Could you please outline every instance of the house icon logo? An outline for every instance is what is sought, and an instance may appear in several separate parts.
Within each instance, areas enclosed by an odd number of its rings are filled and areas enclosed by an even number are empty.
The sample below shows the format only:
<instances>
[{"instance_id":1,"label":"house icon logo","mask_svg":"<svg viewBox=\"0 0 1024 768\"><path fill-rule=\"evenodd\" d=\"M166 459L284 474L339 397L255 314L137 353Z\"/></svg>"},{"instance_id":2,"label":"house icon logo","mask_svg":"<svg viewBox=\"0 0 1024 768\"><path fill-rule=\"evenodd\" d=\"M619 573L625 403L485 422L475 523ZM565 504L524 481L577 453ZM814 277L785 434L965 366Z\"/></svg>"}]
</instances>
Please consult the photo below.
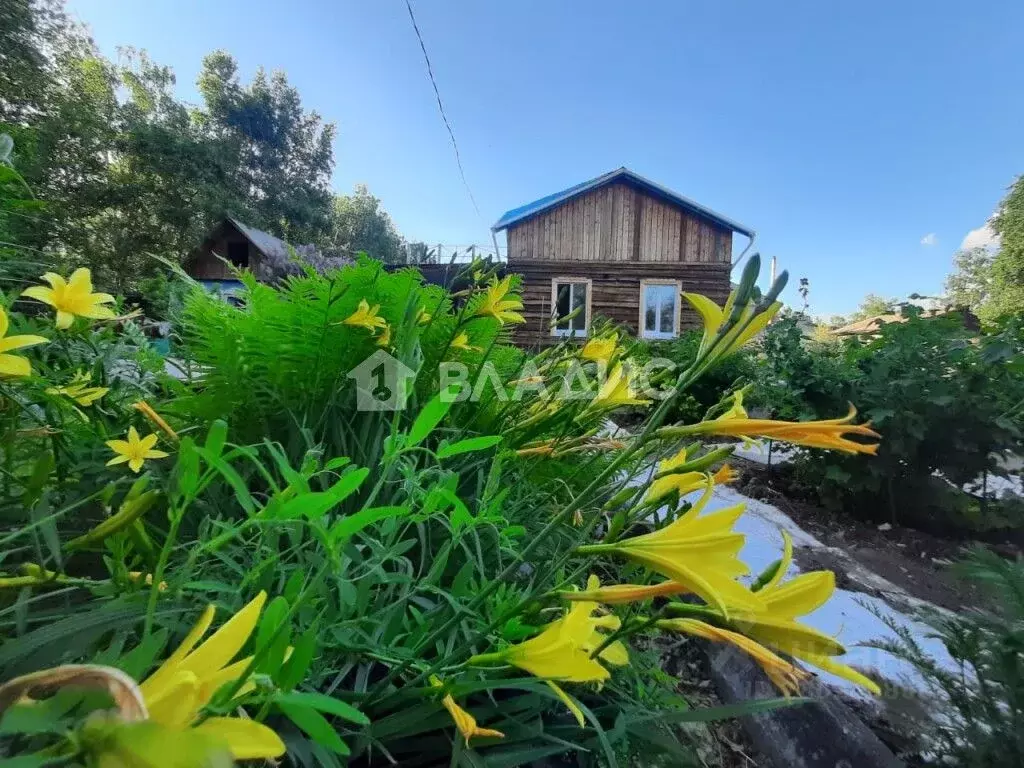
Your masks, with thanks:
<instances>
[{"instance_id":1,"label":"house icon logo","mask_svg":"<svg viewBox=\"0 0 1024 768\"><path fill-rule=\"evenodd\" d=\"M350 371L347 376L355 381L357 390L357 410L362 411L396 411L404 409L411 387L411 381L416 377L416 372L383 349L377 351Z\"/></svg>"}]
</instances>

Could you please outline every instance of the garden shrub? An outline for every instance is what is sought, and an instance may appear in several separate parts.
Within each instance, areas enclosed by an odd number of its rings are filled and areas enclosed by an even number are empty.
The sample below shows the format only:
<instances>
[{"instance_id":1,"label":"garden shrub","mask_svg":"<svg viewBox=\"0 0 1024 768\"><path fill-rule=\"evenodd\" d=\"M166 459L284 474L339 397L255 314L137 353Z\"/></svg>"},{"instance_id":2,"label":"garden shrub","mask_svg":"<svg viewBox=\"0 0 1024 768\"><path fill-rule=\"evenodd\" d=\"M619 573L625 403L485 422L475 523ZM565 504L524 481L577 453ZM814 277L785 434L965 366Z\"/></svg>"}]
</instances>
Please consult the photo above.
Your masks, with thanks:
<instances>
[{"instance_id":1,"label":"garden shrub","mask_svg":"<svg viewBox=\"0 0 1024 768\"><path fill-rule=\"evenodd\" d=\"M874 458L828 453L800 453L794 470L797 481L827 504L868 519L916 525L941 534L1023 525L1016 515L1001 514L999 504L983 505L960 489L985 474L1003 474L1006 470L998 459L1022 450L1021 404L1024 399L1024 375L1019 334L1012 328L979 336L966 330L959 315L924 319L911 312L906 322L885 324L875 339L824 344L800 340L796 326L783 321L766 333L764 371L759 384L762 399L776 405L774 413L787 418L828 418L842 415L850 402L856 403L861 414L887 435Z\"/></svg>"}]
</instances>

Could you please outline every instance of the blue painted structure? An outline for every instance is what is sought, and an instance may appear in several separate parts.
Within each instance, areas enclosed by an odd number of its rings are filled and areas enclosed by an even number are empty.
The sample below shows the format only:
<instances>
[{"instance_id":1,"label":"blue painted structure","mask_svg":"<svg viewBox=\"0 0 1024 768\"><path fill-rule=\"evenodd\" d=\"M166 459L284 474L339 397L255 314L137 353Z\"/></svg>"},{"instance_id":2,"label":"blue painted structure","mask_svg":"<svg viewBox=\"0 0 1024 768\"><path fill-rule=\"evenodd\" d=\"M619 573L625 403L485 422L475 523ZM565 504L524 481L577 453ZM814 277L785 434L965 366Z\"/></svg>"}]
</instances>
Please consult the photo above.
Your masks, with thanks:
<instances>
[{"instance_id":1,"label":"blue painted structure","mask_svg":"<svg viewBox=\"0 0 1024 768\"><path fill-rule=\"evenodd\" d=\"M582 194L616 182L626 183L670 204L680 207L711 221L723 227L752 239L755 234L753 230L737 222L668 189L624 167L615 170L513 209L506 212L491 228L493 232L501 231L544 212Z\"/></svg>"}]
</instances>

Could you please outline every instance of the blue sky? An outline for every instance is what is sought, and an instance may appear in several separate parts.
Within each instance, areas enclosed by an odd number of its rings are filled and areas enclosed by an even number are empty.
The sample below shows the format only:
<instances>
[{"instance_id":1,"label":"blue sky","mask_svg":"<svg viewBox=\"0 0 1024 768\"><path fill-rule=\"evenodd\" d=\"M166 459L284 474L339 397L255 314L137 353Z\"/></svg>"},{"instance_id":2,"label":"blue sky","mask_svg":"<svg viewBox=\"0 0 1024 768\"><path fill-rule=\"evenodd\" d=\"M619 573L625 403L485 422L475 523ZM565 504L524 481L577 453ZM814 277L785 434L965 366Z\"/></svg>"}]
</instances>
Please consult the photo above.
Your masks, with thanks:
<instances>
[{"instance_id":1,"label":"blue sky","mask_svg":"<svg viewBox=\"0 0 1024 768\"><path fill-rule=\"evenodd\" d=\"M480 214L475 211L459 176L403 0L245 0L69 0L71 11L89 25L100 48L112 57L118 45L134 45L175 70L182 97L197 101L194 84L203 54L221 47L235 55L246 78L259 66L284 70L307 106L338 124L334 186L342 192L363 181L381 199L405 236L437 244L488 243L490 226L505 210L623 165L757 230L757 249L810 283L811 312L823 315L851 311L867 291L891 296L938 292L964 235L983 224L1017 174L1024 172L1021 30L1024 26L1024 3L1014 0L972 3L935 0L843 3L811 2L524 0L505 2L414 0L414 6Z\"/></svg>"}]
</instances>

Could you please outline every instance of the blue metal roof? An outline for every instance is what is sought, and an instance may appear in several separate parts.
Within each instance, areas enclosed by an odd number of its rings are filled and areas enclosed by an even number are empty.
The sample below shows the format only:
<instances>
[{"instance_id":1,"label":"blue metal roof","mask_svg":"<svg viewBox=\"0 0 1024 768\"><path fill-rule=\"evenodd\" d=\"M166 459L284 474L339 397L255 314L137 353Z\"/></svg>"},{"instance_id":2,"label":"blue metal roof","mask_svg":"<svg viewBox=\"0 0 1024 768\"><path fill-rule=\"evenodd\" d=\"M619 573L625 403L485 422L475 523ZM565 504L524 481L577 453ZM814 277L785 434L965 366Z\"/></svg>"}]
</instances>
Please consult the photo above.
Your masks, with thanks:
<instances>
[{"instance_id":1,"label":"blue metal roof","mask_svg":"<svg viewBox=\"0 0 1024 768\"><path fill-rule=\"evenodd\" d=\"M754 236L753 230L740 224L623 167L506 212L492 227L492 231L497 232L541 213L581 194L615 182L624 182L668 203L684 209L716 223L721 226L750 238Z\"/></svg>"}]
</instances>

